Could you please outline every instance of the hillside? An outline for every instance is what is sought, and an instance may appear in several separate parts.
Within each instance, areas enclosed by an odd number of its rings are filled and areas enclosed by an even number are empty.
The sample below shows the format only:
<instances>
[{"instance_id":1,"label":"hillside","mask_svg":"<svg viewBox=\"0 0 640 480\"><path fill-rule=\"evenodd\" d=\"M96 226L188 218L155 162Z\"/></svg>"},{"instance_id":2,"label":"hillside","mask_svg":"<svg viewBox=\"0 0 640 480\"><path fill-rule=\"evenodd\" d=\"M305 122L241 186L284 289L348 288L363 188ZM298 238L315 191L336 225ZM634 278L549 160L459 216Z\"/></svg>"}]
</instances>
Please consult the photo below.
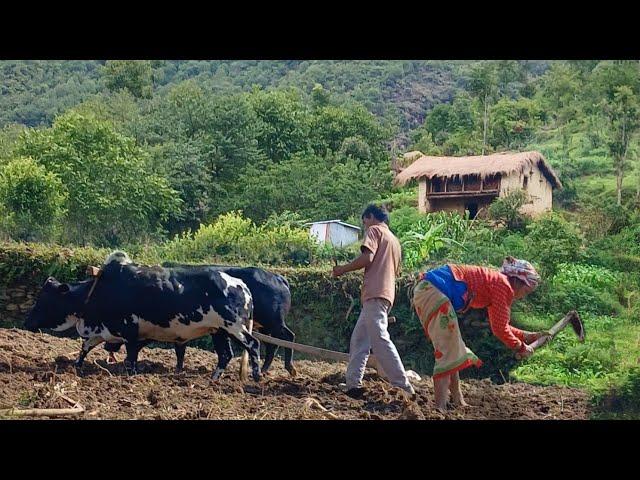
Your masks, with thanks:
<instances>
[{"instance_id":1,"label":"hillside","mask_svg":"<svg viewBox=\"0 0 640 480\"><path fill-rule=\"evenodd\" d=\"M473 62L415 61L274 61L153 61L153 86L155 93L161 94L168 88L191 78L214 92L221 93L250 90L254 85L269 88L296 87L308 94L317 82L344 101L358 101L381 118L385 118L397 126L399 144L406 144L408 132L421 124L426 113L437 103L450 102L463 80L461 69ZM0 127L16 122L27 126L50 125L56 115L76 105L94 94L106 89L99 70L105 61L6 61L0 61ZM546 70L546 62L524 61L527 69L534 78Z\"/></svg>"}]
</instances>

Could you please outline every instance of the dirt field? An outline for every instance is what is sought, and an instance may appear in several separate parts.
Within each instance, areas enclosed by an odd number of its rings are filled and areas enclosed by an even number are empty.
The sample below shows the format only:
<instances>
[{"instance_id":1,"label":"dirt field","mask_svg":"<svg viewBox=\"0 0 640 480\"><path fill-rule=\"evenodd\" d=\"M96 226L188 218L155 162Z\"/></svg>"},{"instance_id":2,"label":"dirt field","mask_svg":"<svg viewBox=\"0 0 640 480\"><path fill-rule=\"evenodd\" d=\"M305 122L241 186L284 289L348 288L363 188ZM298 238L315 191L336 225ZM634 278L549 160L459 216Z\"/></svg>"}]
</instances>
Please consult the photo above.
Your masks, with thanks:
<instances>
[{"instance_id":1,"label":"dirt field","mask_svg":"<svg viewBox=\"0 0 640 480\"><path fill-rule=\"evenodd\" d=\"M345 365L311 361L297 361L298 376L292 379L276 359L270 375L258 383L251 381L244 384L238 379L239 358L233 360L221 381L212 382L209 377L217 360L214 353L188 347L185 363L185 374L174 374L175 354L171 349L144 349L140 355L140 374L130 377L125 375L122 363L107 366L105 351L99 346L87 356L83 377L76 377L73 363L80 346L80 340L61 338L14 329L0 329L0 409L14 408L69 408L73 406L59 394L84 405L85 411L78 416L65 418L104 419L452 419L585 419L590 416L587 394L581 390L559 387L540 387L518 383L496 385L487 380L481 381L467 380L463 382L463 391L471 407L451 410L445 415L434 411L432 380L429 376L415 384L418 395L417 402L407 402L401 393L371 373L364 378L367 392L362 400L352 399L338 390L338 384L344 381Z\"/></svg>"}]
</instances>

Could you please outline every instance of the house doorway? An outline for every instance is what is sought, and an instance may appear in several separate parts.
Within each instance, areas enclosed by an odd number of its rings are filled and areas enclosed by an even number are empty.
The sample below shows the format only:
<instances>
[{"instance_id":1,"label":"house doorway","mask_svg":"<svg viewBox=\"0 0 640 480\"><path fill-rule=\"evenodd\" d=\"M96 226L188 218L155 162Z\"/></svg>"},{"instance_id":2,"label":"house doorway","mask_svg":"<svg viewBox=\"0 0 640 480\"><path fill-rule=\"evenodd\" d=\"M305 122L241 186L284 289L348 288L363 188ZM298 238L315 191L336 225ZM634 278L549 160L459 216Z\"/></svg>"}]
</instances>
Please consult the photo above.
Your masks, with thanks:
<instances>
[{"instance_id":1,"label":"house doorway","mask_svg":"<svg viewBox=\"0 0 640 480\"><path fill-rule=\"evenodd\" d=\"M465 208L469 213L469 218L471 219L475 219L478 213L478 203L467 203L466 205L465 203Z\"/></svg>"}]
</instances>

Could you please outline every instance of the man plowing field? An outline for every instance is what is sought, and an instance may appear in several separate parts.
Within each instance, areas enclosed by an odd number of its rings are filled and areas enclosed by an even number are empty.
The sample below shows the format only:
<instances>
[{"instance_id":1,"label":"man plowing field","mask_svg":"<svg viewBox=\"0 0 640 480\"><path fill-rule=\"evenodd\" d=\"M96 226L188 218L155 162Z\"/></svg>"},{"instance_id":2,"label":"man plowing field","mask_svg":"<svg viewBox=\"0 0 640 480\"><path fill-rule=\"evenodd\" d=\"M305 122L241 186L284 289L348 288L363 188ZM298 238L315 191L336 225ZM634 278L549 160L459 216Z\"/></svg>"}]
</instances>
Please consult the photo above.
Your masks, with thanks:
<instances>
[{"instance_id":1,"label":"man plowing field","mask_svg":"<svg viewBox=\"0 0 640 480\"><path fill-rule=\"evenodd\" d=\"M521 358L529 357L535 351L531 344L544 336L548 336L548 332L529 332L518 329L510 325L510 312L512 302L529 294L537 288L540 278L534 267L527 261L507 257L500 270L476 266L450 264L421 274L413 292L413 304L427 337L433 343L435 359L433 375L436 407L441 410L446 409L449 390L455 405L466 406L460 387L459 371L472 366L479 367L483 362L465 345L460 333L457 315L472 309L487 308L490 326L494 335Z\"/></svg>"}]
</instances>

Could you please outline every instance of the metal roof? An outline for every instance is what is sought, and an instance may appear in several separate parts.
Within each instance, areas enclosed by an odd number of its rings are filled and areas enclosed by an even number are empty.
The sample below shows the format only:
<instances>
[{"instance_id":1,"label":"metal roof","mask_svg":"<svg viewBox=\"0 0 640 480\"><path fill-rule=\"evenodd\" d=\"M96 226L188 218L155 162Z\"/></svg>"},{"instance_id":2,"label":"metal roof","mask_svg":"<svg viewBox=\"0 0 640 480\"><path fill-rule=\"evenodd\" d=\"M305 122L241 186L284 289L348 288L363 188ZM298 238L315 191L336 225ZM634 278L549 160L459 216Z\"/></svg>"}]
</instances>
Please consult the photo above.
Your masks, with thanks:
<instances>
[{"instance_id":1,"label":"metal roof","mask_svg":"<svg viewBox=\"0 0 640 480\"><path fill-rule=\"evenodd\" d=\"M322 224L329 223L337 223L349 228L355 229L359 231L361 230L360 227L356 226L343 222L339 220L329 220L325 221L321 221L311 222L304 225L308 225Z\"/></svg>"}]
</instances>

